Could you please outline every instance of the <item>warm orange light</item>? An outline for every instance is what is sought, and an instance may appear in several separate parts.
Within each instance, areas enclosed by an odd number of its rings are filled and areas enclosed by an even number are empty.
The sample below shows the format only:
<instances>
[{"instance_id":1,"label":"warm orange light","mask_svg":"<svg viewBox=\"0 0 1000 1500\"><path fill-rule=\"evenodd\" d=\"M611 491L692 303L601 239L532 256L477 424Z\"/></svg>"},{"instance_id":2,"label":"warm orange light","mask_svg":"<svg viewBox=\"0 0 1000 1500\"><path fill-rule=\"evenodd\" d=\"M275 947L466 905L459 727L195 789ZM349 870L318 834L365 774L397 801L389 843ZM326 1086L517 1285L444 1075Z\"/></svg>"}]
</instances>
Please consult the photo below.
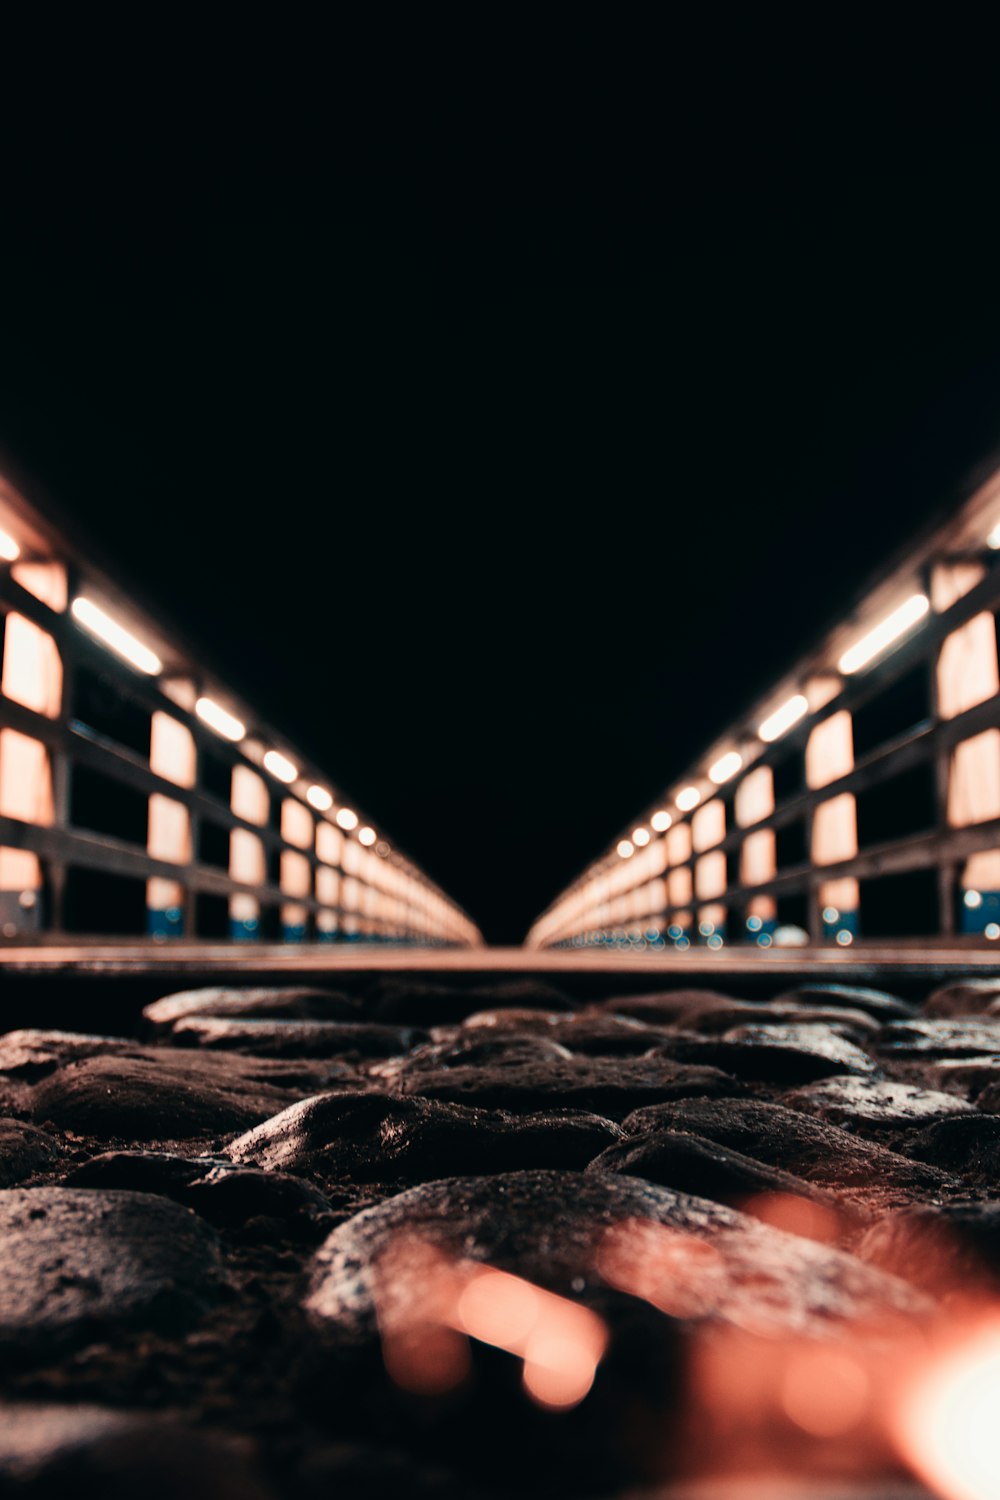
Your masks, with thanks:
<instances>
[{"instance_id":1,"label":"warm orange light","mask_svg":"<svg viewBox=\"0 0 1000 1500\"><path fill-rule=\"evenodd\" d=\"M633 830L632 835L632 841L635 846L640 848L646 846L650 841L650 832L644 827L640 826Z\"/></svg>"},{"instance_id":2,"label":"warm orange light","mask_svg":"<svg viewBox=\"0 0 1000 1500\"><path fill-rule=\"evenodd\" d=\"M209 727L226 739L235 742L244 738L246 731L245 724L234 715L230 713L209 697L201 697L196 700L195 709L196 715Z\"/></svg>"},{"instance_id":3,"label":"warm orange light","mask_svg":"<svg viewBox=\"0 0 1000 1500\"><path fill-rule=\"evenodd\" d=\"M542 1405L563 1409L578 1404L588 1393L609 1338L605 1322L589 1309L512 1274L466 1261L451 1261L431 1246L403 1241L388 1251L380 1268L385 1290L376 1298L387 1373L404 1389L432 1393L451 1389L469 1374L468 1339L473 1339L520 1357L524 1361L523 1380L526 1392Z\"/></svg>"},{"instance_id":4,"label":"warm orange light","mask_svg":"<svg viewBox=\"0 0 1000 1500\"><path fill-rule=\"evenodd\" d=\"M686 812L691 810L698 805L701 800L701 793L696 787L690 786L681 790L677 795L675 801L679 810Z\"/></svg>"},{"instance_id":5,"label":"warm orange light","mask_svg":"<svg viewBox=\"0 0 1000 1500\"><path fill-rule=\"evenodd\" d=\"M7 561L15 561L20 555L21 550L16 540L5 531L0 528L0 559Z\"/></svg>"},{"instance_id":6,"label":"warm orange light","mask_svg":"<svg viewBox=\"0 0 1000 1500\"><path fill-rule=\"evenodd\" d=\"M329 791L317 785L309 786L306 794L306 799L310 805L318 811L323 812L327 811L333 806L333 797Z\"/></svg>"},{"instance_id":7,"label":"warm orange light","mask_svg":"<svg viewBox=\"0 0 1000 1500\"><path fill-rule=\"evenodd\" d=\"M781 1403L788 1417L805 1432L820 1438L830 1438L844 1435L859 1425L868 1412L871 1396L869 1375L863 1364L849 1353L837 1348L804 1346L790 1353L782 1384Z\"/></svg>"},{"instance_id":8,"label":"warm orange light","mask_svg":"<svg viewBox=\"0 0 1000 1500\"><path fill-rule=\"evenodd\" d=\"M657 832L664 832L671 826L672 818L668 811L663 810L659 810L653 814L651 821L651 826Z\"/></svg>"},{"instance_id":9,"label":"warm orange light","mask_svg":"<svg viewBox=\"0 0 1000 1500\"><path fill-rule=\"evenodd\" d=\"M844 653L839 659L838 668L843 674L852 674L862 669L907 632L927 614L930 608L929 600L925 594L919 593L913 595Z\"/></svg>"},{"instance_id":10,"label":"warm orange light","mask_svg":"<svg viewBox=\"0 0 1000 1500\"><path fill-rule=\"evenodd\" d=\"M709 777L716 785L720 785L731 779L741 768L743 764L742 756L737 751L731 751L719 758L709 769Z\"/></svg>"},{"instance_id":11,"label":"warm orange light","mask_svg":"<svg viewBox=\"0 0 1000 1500\"><path fill-rule=\"evenodd\" d=\"M777 1229L822 1243L835 1244L843 1230L841 1219L832 1207L797 1195L779 1192L768 1192L751 1196L740 1205L743 1211Z\"/></svg>"},{"instance_id":12,"label":"warm orange light","mask_svg":"<svg viewBox=\"0 0 1000 1500\"><path fill-rule=\"evenodd\" d=\"M363 826L358 833L358 838L362 845L369 846L375 844L377 837L376 831L369 826Z\"/></svg>"},{"instance_id":13,"label":"warm orange light","mask_svg":"<svg viewBox=\"0 0 1000 1500\"><path fill-rule=\"evenodd\" d=\"M632 856L634 852L634 846L630 840L624 839L617 844L617 852L620 857L624 858L628 858Z\"/></svg>"},{"instance_id":14,"label":"warm orange light","mask_svg":"<svg viewBox=\"0 0 1000 1500\"><path fill-rule=\"evenodd\" d=\"M796 724L808 710L808 701L804 695L797 694L787 700L759 725L758 732L760 739L766 742L772 742L778 739Z\"/></svg>"},{"instance_id":15,"label":"warm orange light","mask_svg":"<svg viewBox=\"0 0 1000 1500\"><path fill-rule=\"evenodd\" d=\"M357 827L359 820L356 814L350 808L342 807L337 812L336 817L336 821L339 826L346 831L351 831Z\"/></svg>"},{"instance_id":16,"label":"warm orange light","mask_svg":"<svg viewBox=\"0 0 1000 1500\"><path fill-rule=\"evenodd\" d=\"M271 774L284 783L289 784L294 781L298 774L298 769L290 760L279 752L271 749L265 755L263 759L263 765Z\"/></svg>"},{"instance_id":17,"label":"warm orange light","mask_svg":"<svg viewBox=\"0 0 1000 1500\"><path fill-rule=\"evenodd\" d=\"M91 600L83 596L77 596L71 606L71 614L88 632L133 666L148 675L156 675L162 671L162 662L157 655Z\"/></svg>"},{"instance_id":18,"label":"warm orange light","mask_svg":"<svg viewBox=\"0 0 1000 1500\"><path fill-rule=\"evenodd\" d=\"M995 1500L1000 1493L1000 1450L997 1445L998 1415L1000 1411L1000 1319L995 1318L962 1343L936 1361L913 1383L903 1400L898 1416L897 1434L903 1453L913 1468L944 1500Z\"/></svg>"}]
</instances>

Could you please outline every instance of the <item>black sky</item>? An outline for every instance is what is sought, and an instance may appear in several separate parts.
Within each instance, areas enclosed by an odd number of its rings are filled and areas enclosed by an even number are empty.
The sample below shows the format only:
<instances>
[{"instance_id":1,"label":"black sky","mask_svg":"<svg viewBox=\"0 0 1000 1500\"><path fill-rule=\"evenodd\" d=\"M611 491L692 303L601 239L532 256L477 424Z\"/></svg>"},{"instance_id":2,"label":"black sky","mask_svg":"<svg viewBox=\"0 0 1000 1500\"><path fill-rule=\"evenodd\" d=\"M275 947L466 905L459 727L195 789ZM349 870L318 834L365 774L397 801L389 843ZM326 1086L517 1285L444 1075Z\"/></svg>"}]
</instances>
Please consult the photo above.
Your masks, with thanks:
<instances>
[{"instance_id":1,"label":"black sky","mask_svg":"<svg viewBox=\"0 0 1000 1500\"><path fill-rule=\"evenodd\" d=\"M383 17L380 35L324 37L299 24L254 33L68 38L20 72L3 145L4 228L0 239L0 443L220 672L365 807L469 910L492 940L518 940L547 900L839 614L845 601L908 535L958 494L1000 439L1000 303L994 231L996 112L987 55L974 37L762 34L749 16L693 35L647 36L607 15L604 29L549 37L404 33Z\"/></svg>"}]
</instances>

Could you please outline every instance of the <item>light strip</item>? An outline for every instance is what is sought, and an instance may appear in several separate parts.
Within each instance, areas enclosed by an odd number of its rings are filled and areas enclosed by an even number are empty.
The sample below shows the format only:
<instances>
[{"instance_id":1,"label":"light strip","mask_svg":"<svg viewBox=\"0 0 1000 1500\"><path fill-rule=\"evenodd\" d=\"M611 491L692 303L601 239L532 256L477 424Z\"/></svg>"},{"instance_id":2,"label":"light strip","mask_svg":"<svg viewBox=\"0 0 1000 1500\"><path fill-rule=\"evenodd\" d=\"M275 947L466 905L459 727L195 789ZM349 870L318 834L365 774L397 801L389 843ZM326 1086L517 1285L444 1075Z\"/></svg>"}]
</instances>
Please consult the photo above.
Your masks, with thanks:
<instances>
[{"instance_id":1,"label":"light strip","mask_svg":"<svg viewBox=\"0 0 1000 1500\"><path fill-rule=\"evenodd\" d=\"M683 812L689 811L696 807L701 801L701 793L696 787L690 786L681 790L675 799L677 807Z\"/></svg>"},{"instance_id":2,"label":"light strip","mask_svg":"<svg viewBox=\"0 0 1000 1500\"><path fill-rule=\"evenodd\" d=\"M228 740L235 742L244 738L246 731L244 723L209 697L201 697L196 701L195 708L196 715L211 729Z\"/></svg>"},{"instance_id":3,"label":"light strip","mask_svg":"<svg viewBox=\"0 0 1000 1500\"><path fill-rule=\"evenodd\" d=\"M650 841L650 833L645 827L639 826L633 830L632 837L632 841L635 846L640 848L646 846Z\"/></svg>"},{"instance_id":4,"label":"light strip","mask_svg":"<svg viewBox=\"0 0 1000 1500\"><path fill-rule=\"evenodd\" d=\"M358 838L362 845L368 847L376 843L377 837L375 830L369 826L366 826L361 828L358 834Z\"/></svg>"},{"instance_id":5,"label":"light strip","mask_svg":"<svg viewBox=\"0 0 1000 1500\"><path fill-rule=\"evenodd\" d=\"M4 530L0 529L0 559L11 562L16 560L20 555L21 550L15 539Z\"/></svg>"},{"instance_id":6,"label":"light strip","mask_svg":"<svg viewBox=\"0 0 1000 1500\"><path fill-rule=\"evenodd\" d=\"M838 663L839 670L846 675L855 673L867 665L890 645L901 637L928 613L930 605L926 595L918 593L908 599L843 654Z\"/></svg>"},{"instance_id":7,"label":"light strip","mask_svg":"<svg viewBox=\"0 0 1000 1500\"><path fill-rule=\"evenodd\" d=\"M672 818L668 811L663 810L659 810L653 814L651 821L651 826L657 832L664 832L672 825Z\"/></svg>"},{"instance_id":8,"label":"light strip","mask_svg":"<svg viewBox=\"0 0 1000 1500\"><path fill-rule=\"evenodd\" d=\"M162 662L158 656L88 598L80 596L73 600L71 614L87 631L125 660L148 675L156 675L162 671Z\"/></svg>"},{"instance_id":9,"label":"light strip","mask_svg":"<svg viewBox=\"0 0 1000 1500\"><path fill-rule=\"evenodd\" d=\"M264 755L263 762L264 768L282 782L289 784L295 780L298 774L298 769L292 762L279 752L271 750Z\"/></svg>"},{"instance_id":10,"label":"light strip","mask_svg":"<svg viewBox=\"0 0 1000 1500\"><path fill-rule=\"evenodd\" d=\"M732 751L725 754L716 761L709 770L709 777L715 785L720 785L731 779L741 768L743 764L742 756L737 751Z\"/></svg>"},{"instance_id":11,"label":"light strip","mask_svg":"<svg viewBox=\"0 0 1000 1500\"><path fill-rule=\"evenodd\" d=\"M358 826L359 820L357 814L347 807L341 807L336 814L336 821L339 826L346 831L350 832Z\"/></svg>"},{"instance_id":12,"label":"light strip","mask_svg":"<svg viewBox=\"0 0 1000 1500\"><path fill-rule=\"evenodd\" d=\"M804 695L798 694L791 697L759 725L758 732L760 739L766 742L773 742L790 730L808 711L808 701Z\"/></svg>"},{"instance_id":13,"label":"light strip","mask_svg":"<svg viewBox=\"0 0 1000 1500\"><path fill-rule=\"evenodd\" d=\"M617 853L622 858L630 858L634 852L634 847L631 841L624 839L617 844Z\"/></svg>"},{"instance_id":14,"label":"light strip","mask_svg":"<svg viewBox=\"0 0 1000 1500\"><path fill-rule=\"evenodd\" d=\"M306 791L306 799L310 805L318 811L323 812L327 811L333 806L333 797L329 791L317 785L313 785Z\"/></svg>"}]
</instances>

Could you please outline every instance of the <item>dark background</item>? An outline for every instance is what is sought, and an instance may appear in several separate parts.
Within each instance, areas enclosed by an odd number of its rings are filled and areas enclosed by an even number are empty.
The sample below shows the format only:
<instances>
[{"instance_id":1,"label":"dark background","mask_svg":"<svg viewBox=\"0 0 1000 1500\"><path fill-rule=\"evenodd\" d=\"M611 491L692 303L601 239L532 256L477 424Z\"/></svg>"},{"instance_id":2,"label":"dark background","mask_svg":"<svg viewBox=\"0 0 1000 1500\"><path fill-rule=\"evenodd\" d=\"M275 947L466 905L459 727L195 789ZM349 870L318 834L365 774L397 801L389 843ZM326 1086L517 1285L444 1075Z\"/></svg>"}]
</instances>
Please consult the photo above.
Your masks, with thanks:
<instances>
[{"instance_id":1,"label":"dark background","mask_svg":"<svg viewBox=\"0 0 1000 1500\"><path fill-rule=\"evenodd\" d=\"M318 763L471 913L491 941L519 940L544 904L823 631L909 534L965 494L1000 440L994 84L983 37L819 32L711 13L705 28L650 34L609 14L592 30L470 33L380 17L370 35L321 32L299 19L259 30L78 33L7 51L11 81L0 165L0 444L165 620L175 620L222 676Z\"/></svg>"}]
</instances>

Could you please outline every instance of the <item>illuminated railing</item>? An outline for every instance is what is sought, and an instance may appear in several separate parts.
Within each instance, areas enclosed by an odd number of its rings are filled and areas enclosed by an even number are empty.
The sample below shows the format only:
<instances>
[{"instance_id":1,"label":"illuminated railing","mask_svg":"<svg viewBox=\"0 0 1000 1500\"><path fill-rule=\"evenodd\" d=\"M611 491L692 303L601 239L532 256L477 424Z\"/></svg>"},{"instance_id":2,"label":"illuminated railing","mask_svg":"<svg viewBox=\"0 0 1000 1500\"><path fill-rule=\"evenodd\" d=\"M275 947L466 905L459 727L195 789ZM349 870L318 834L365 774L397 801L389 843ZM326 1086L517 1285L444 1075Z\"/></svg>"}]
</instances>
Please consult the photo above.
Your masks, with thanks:
<instances>
[{"instance_id":1,"label":"illuminated railing","mask_svg":"<svg viewBox=\"0 0 1000 1500\"><path fill-rule=\"evenodd\" d=\"M140 612L0 477L0 936L9 941L32 935L68 934L297 941L387 941L426 944L477 944L481 937L470 919L320 774L200 667L195 657Z\"/></svg>"},{"instance_id":2,"label":"illuminated railing","mask_svg":"<svg viewBox=\"0 0 1000 1500\"><path fill-rule=\"evenodd\" d=\"M1000 475L996 475L944 526L920 541L851 612L848 619L693 766L548 908L529 933L529 946L610 944L659 948L732 942L829 941L848 947L859 937L969 936L1000 940L1000 684L996 621L1000 605Z\"/></svg>"}]
</instances>

